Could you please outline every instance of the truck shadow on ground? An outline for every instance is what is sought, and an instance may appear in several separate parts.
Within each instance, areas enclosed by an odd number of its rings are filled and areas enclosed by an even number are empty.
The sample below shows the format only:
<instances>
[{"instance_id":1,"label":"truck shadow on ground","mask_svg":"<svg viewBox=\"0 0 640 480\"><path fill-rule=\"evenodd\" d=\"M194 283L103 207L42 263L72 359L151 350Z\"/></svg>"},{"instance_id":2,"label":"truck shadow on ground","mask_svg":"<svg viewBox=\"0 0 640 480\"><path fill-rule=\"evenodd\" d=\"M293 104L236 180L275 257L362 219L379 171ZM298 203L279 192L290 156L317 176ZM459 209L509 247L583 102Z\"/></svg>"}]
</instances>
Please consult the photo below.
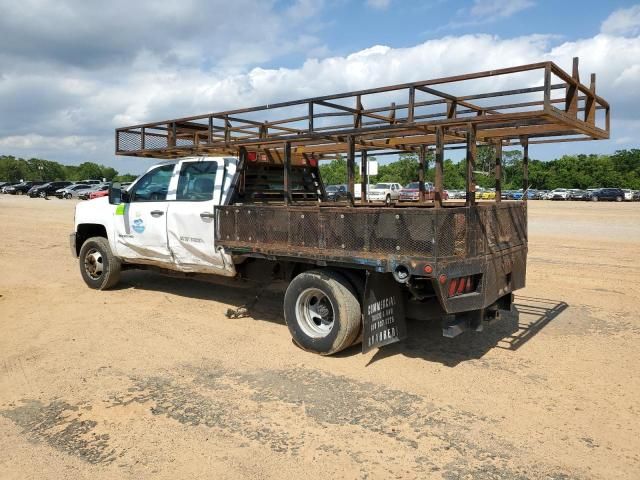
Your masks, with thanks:
<instances>
[{"instance_id":1,"label":"truck shadow on ground","mask_svg":"<svg viewBox=\"0 0 640 480\"><path fill-rule=\"evenodd\" d=\"M438 322L428 322L408 321L408 338L402 342L382 348L372 358L369 364L394 355L403 355L414 358L421 358L428 361L437 362L449 367L454 367L462 362L479 359L492 349L496 348L513 351L517 350L537 335L541 330L565 311L570 306L562 301L516 295L513 311L504 312L499 320L485 326L482 332L467 331L453 339L443 337Z\"/></svg>"},{"instance_id":2,"label":"truck shadow on ground","mask_svg":"<svg viewBox=\"0 0 640 480\"><path fill-rule=\"evenodd\" d=\"M267 285L260 288L242 283L232 286L207 281L203 279L166 275L146 270L131 270L123 272L120 284L114 290L136 289L152 291L200 300L216 302L227 306L230 310L239 311L246 308L248 314L243 316L249 316L256 320L265 321L285 325L282 307L285 286L277 284Z\"/></svg>"},{"instance_id":3,"label":"truck shadow on ground","mask_svg":"<svg viewBox=\"0 0 640 480\"><path fill-rule=\"evenodd\" d=\"M493 348L515 351L535 337L541 330L565 311L570 306L562 301L516 295L514 309L503 314L501 319L485 327L481 333L468 331L453 339L443 337L439 322L408 321L408 336L404 341L381 348L372 357L369 364L397 355L418 358L452 367L466 361L479 359ZM124 272L119 289L142 289L224 304L231 310L258 321L265 321L285 325L282 309L285 285L275 284L261 290L254 287L238 288L195 279L161 275L154 272L136 270ZM360 354L361 346L356 344L333 357L340 358ZM241 313L246 307L246 314ZM282 335L289 335L284 330Z\"/></svg>"}]
</instances>

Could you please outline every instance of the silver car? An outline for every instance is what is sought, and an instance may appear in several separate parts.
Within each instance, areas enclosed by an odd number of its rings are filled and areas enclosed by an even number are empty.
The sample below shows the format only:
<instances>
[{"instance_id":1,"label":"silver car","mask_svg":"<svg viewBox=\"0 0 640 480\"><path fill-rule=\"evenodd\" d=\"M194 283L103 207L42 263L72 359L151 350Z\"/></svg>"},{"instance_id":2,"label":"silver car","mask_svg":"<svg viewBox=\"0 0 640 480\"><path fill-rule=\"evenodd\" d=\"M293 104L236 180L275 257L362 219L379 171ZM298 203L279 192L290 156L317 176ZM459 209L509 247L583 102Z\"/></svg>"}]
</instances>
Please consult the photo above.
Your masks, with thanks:
<instances>
[{"instance_id":1,"label":"silver car","mask_svg":"<svg viewBox=\"0 0 640 480\"><path fill-rule=\"evenodd\" d=\"M77 197L79 192L83 190L87 189L91 187L91 185L83 184L74 184L56 191L55 194L56 197L62 199L62 198L69 199Z\"/></svg>"}]
</instances>

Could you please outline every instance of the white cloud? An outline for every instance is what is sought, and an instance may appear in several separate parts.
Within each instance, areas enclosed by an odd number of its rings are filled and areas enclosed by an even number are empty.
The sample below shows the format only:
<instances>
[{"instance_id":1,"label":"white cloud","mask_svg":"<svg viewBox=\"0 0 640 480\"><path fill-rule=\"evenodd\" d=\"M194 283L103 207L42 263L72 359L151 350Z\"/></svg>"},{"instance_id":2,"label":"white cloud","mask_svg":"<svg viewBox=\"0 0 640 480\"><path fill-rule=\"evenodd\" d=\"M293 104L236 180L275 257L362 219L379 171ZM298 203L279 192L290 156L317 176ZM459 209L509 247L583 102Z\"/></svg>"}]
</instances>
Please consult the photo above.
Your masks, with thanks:
<instances>
[{"instance_id":1,"label":"white cloud","mask_svg":"<svg viewBox=\"0 0 640 480\"><path fill-rule=\"evenodd\" d=\"M382 10L386 9L390 6L391 0L367 0L366 2L368 6L375 9Z\"/></svg>"},{"instance_id":2,"label":"white cloud","mask_svg":"<svg viewBox=\"0 0 640 480\"><path fill-rule=\"evenodd\" d=\"M470 10L470 14L475 17L483 18L494 17L507 18L521 11L534 6L535 2L528 0L475 0Z\"/></svg>"},{"instance_id":3,"label":"white cloud","mask_svg":"<svg viewBox=\"0 0 640 480\"><path fill-rule=\"evenodd\" d=\"M640 5L635 5L628 8L616 10L601 24L601 33L616 35L636 35L640 34Z\"/></svg>"},{"instance_id":4,"label":"white cloud","mask_svg":"<svg viewBox=\"0 0 640 480\"><path fill-rule=\"evenodd\" d=\"M138 47L132 42L130 54L96 64L88 64L73 56L66 57L61 50L48 57L18 53L23 46L0 44L0 152L78 162L91 159L108 163L126 171L128 165L147 165L141 160L113 160L113 128L132 124L353 90L549 60L569 70L573 56L580 56L582 79L587 82L589 73L598 72L597 90L612 106L612 142L595 142L536 150L553 155L555 151L611 150L631 143L626 138L636 138L640 105L640 37L602 33L590 38L561 43L553 36L535 35L505 39L490 35L468 35L435 39L407 48L376 45L347 55L308 59L294 68L245 67L254 58L274 58L273 48L294 50L301 47L281 33L266 38L264 46L254 48L255 40L242 44L242 35L223 39L227 52L212 58L205 55L206 46L185 41L159 48ZM498 77L476 86L477 90L511 88L504 78ZM302 38L306 49L322 48L311 34ZM51 26L58 33L51 37L46 31L42 40L62 35L62 28ZM28 43L29 31L14 40ZM298 1L301 10L295 15L305 15L305 1ZM165 51L171 51L180 61L171 62ZM521 78L517 86L530 82L530 78ZM244 60L226 64L236 55Z\"/></svg>"}]
</instances>

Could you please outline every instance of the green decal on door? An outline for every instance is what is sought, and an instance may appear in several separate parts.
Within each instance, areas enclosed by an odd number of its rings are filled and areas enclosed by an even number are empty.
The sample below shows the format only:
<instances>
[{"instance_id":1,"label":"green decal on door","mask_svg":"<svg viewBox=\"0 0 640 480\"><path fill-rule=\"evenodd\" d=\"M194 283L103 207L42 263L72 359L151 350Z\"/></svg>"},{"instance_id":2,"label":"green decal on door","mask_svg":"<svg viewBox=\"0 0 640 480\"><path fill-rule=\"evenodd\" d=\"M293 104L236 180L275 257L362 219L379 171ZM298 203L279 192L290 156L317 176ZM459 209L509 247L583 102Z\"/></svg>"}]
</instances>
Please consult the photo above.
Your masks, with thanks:
<instances>
[{"instance_id":1,"label":"green decal on door","mask_svg":"<svg viewBox=\"0 0 640 480\"><path fill-rule=\"evenodd\" d=\"M115 215L124 215L125 211L125 204L120 204L116 206Z\"/></svg>"}]
</instances>

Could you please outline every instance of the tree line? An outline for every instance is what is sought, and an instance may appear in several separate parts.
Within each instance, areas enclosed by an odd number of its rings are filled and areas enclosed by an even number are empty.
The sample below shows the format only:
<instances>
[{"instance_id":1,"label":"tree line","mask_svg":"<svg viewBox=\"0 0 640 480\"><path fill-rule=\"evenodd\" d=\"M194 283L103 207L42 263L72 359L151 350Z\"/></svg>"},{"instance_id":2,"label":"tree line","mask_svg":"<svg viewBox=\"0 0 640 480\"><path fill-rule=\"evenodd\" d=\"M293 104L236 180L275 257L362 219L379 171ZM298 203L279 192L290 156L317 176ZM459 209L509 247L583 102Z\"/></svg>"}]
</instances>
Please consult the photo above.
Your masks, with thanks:
<instances>
[{"instance_id":1,"label":"tree line","mask_svg":"<svg viewBox=\"0 0 640 480\"><path fill-rule=\"evenodd\" d=\"M587 154L566 155L554 160L542 161L533 159L529 161L529 187L535 189L616 187L640 190L640 149L618 150L610 155ZM36 158L24 159L11 156L0 156L0 181L16 182L22 180L42 181L96 179L105 178L109 181L132 181L137 175L121 174L113 168L91 162L85 162L78 165L63 165L58 162ZM413 153L402 153L396 161L379 165L378 175L371 177L370 182L398 182L404 185L418 180L418 156ZM523 186L522 165L522 153L518 150L505 150L503 154L502 183L504 189L519 189ZM495 186L494 159L496 154L491 146L478 147L475 176L477 184L483 187ZM465 162L446 159L443 164L445 189L463 189L465 185ZM347 166L345 158L339 155L338 158L320 166L321 175L325 184L346 184ZM430 152L427 157L426 181L435 181L434 154ZM356 173L356 181L360 182L359 169Z\"/></svg>"},{"instance_id":2,"label":"tree line","mask_svg":"<svg viewBox=\"0 0 640 480\"><path fill-rule=\"evenodd\" d=\"M550 190L556 188L576 188L580 189L604 187L616 187L640 190L640 149L618 150L614 154L606 155L591 154L567 155L551 161L529 160L529 188ZM379 165L378 175L370 177L370 183L385 182L398 182L404 185L418 180L419 164L417 154L411 153L402 153L397 161ZM503 151L502 171L502 190L523 188L523 159L522 152L517 150L510 151ZM475 173L476 183L485 188L495 186L495 152L491 146L483 146L478 148ZM326 185L346 183L347 173L347 164L344 157L338 155L338 158L320 166L321 176ZM445 189L465 189L465 161L455 162L446 158L443 164ZM428 167L425 180L433 182L435 175L433 152L427 155ZM356 174L356 182L360 181L359 168Z\"/></svg>"},{"instance_id":3,"label":"tree line","mask_svg":"<svg viewBox=\"0 0 640 480\"><path fill-rule=\"evenodd\" d=\"M64 165L54 161L36 158L25 159L12 156L0 156L0 181L17 182L21 180L30 181L53 181L62 180L75 181L87 179L105 179L109 181L131 181L138 176L127 174L121 174L113 168L91 162L85 162L78 165Z\"/></svg>"}]
</instances>

